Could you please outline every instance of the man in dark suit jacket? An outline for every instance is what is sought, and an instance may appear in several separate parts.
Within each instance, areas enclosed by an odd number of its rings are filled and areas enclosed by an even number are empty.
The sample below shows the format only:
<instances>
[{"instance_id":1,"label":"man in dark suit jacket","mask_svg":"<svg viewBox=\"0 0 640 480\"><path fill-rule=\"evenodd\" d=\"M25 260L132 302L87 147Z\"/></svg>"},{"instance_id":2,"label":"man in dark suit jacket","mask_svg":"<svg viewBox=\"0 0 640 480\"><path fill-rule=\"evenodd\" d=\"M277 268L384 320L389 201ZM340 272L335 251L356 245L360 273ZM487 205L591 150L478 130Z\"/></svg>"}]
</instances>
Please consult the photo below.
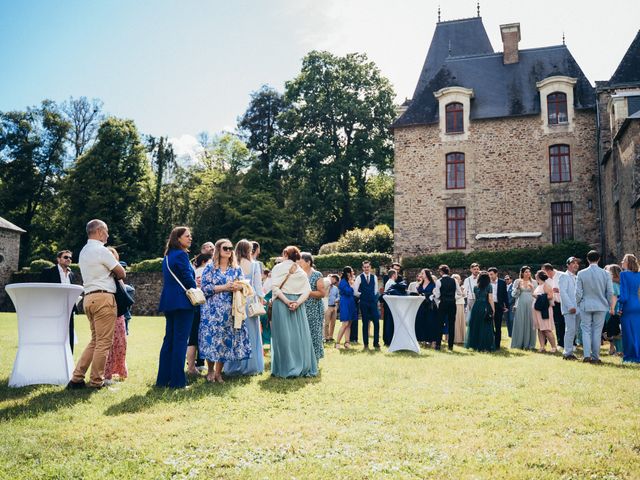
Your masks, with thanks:
<instances>
[{"instance_id":1,"label":"man in dark suit jacket","mask_svg":"<svg viewBox=\"0 0 640 480\"><path fill-rule=\"evenodd\" d=\"M492 267L487 270L489 274L493 291L493 298L495 306L494 315L494 332L495 346L496 350L500 350L501 337L501 333L503 314L508 310L509 304L509 297L507 291L507 286L505 281L498 278L498 271L496 267Z\"/></svg>"},{"instance_id":2,"label":"man in dark suit jacket","mask_svg":"<svg viewBox=\"0 0 640 480\"><path fill-rule=\"evenodd\" d=\"M41 272L40 281L46 283L71 284L74 282L75 276L69 267L72 262L72 252L68 250L64 250L57 253L56 265ZM71 313L69 324L69 338L71 350L73 353L74 345L74 314L76 310L74 305L74 308Z\"/></svg>"}]
</instances>

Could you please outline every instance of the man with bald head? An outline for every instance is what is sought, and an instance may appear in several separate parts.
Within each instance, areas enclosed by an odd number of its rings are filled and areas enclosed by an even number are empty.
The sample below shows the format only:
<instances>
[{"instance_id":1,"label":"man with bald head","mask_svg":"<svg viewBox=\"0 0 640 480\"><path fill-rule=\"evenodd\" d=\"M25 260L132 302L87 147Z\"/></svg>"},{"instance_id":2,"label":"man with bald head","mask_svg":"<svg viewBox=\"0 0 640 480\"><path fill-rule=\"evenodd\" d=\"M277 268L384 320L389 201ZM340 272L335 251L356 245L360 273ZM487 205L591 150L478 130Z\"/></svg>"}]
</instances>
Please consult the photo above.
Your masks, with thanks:
<instances>
[{"instance_id":1,"label":"man with bald head","mask_svg":"<svg viewBox=\"0 0 640 480\"><path fill-rule=\"evenodd\" d=\"M104 384L104 376L105 364L112 344L117 312L115 297L116 288L114 279L124 279L126 274L124 269L112 254L105 246L109 236L107 224L97 218L88 222L86 228L88 240L79 255L79 263L84 285L84 310L90 324L91 334L91 340L83 352L77 364L67 388L72 389L85 388L85 373L91 365L90 382L90 387L97 388L102 388Z\"/></svg>"}]
</instances>

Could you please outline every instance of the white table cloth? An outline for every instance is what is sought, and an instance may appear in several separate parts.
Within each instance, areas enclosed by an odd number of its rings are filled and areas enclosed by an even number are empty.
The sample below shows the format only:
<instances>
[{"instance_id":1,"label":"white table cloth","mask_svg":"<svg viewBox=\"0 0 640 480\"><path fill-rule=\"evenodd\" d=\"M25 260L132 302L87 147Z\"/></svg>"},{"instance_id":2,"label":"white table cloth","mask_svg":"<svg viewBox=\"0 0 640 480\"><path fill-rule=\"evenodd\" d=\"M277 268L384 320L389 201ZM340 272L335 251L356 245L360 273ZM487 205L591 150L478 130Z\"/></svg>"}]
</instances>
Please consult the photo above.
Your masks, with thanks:
<instances>
[{"instance_id":1,"label":"white table cloth","mask_svg":"<svg viewBox=\"0 0 640 480\"><path fill-rule=\"evenodd\" d=\"M19 387L35 384L49 384L66 385L73 374L74 364L69 342L69 322L72 309L83 288L77 285L44 283L23 283L6 285L6 290L15 307L18 320L18 349L9 383L9 387Z\"/></svg>"},{"instance_id":2,"label":"white table cloth","mask_svg":"<svg viewBox=\"0 0 640 480\"><path fill-rule=\"evenodd\" d=\"M401 296L385 295L384 298L388 305L393 317L394 327L394 334L390 345L388 351L393 352L401 350L407 350L419 353L420 349L415 333L415 321L417 313L421 303L425 300L425 296Z\"/></svg>"}]
</instances>

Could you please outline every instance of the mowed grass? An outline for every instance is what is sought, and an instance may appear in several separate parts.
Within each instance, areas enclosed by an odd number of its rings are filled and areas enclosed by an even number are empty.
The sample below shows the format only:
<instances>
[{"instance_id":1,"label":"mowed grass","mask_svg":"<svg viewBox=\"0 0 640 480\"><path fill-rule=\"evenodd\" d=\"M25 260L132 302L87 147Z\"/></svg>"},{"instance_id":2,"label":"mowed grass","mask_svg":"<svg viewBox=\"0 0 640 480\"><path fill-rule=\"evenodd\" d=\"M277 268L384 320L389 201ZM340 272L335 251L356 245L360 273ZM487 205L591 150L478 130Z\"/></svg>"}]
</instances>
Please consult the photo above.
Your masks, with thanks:
<instances>
[{"instance_id":1,"label":"mowed grass","mask_svg":"<svg viewBox=\"0 0 640 480\"><path fill-rule=\"evenodd\" d=\"M602 367L563 361L557 356L508 350L498 354L479 354L457 348L453 353L423 350L421 354L351 351L327 348L318 379L274 379L267 373L257 377L232 379L221 385L212 385L199 378L188 391L175 391L153 388L164 325L164 318L134 317L130 326L128 360L130 379L113 387L96 392L66 391L61 387L43 385L11 390L7 385L18 343L15 314L0 314L0 478L210 478L309 479L498 478L627 479L640 478L640 369L605 355ZM85 316L75 320L80 341L75 353L76 359L90 336Z\"/></svg>"}]
</instances>

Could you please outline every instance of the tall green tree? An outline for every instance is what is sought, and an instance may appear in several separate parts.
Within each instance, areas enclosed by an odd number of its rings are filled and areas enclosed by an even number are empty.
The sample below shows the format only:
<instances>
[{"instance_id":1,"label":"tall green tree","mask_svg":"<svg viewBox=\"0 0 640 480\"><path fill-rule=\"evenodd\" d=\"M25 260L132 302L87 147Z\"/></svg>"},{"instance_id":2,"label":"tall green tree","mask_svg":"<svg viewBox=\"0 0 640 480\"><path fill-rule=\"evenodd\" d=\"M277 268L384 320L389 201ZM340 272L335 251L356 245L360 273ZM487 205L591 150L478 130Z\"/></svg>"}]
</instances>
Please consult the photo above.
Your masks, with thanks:
<instances>
[{"instance_id":1,"label":"tall green tree","mask_svg":"<svg viewBox=\"0 0 640 480\"><path fill-rule=\"evenodd\" d=\"M119 247L128 261L133 261L146 257L149 246L148 228L145 224L152 200L152 171L146 154L146 150L133 121L113 118L109 118L100 126L95 144L79 158L65 180L64 190L68 223L67 230L67 244L78 250L85 241L84 229L86 222L93 218L99 218L108 223L110 232L110 244Z\"/></svg>"},{"instance_id":2,"label":"tall green tree","mask_svg":"<svg viewBox=\"0 0 640 480\"><path fill-rule=\"evenodd\" d=\"M0 113L0 212L9 220L28 231L21 238L21 265L30 257L35 238L40 242L50 242L48 230L53 231L56 226L49 224L50 209L55 197L55 188L62 175L65 155L65 140L71 126L65 119L54 102L46 100L38 107L29 108L25 111L15 111Z\"/></svg>"},{"instance_id":3,"label":"tall green tree","mask_svg":"<svg viewBox=\"0 0 640 480\"><path fill-rule=\"evenodd\" d=\"M393 102L394 94L390 83L364 54L349 54L342 57L326 52L313 51L304 58L301 73L294 79L286 83L285 96L285 111L277 118L282 131L276 142L279 150L288 160L287 183L290 203L302 213L306 220L300 227L298 234L301 242L318 244L333 240L349 229L369 223L372 218L371 203L366 201L368 194L366 185L368 176L376 172L388 172L392 167L392 140L389 128L395 114Z\"/></svg>"},{"instance_id":4,"label":"tall green tree","mask_svg":"<svg viewBox=\"0 0 640 480\"><path fill-rule=\"evenodd\" d=\"M238 121L238 129L242 138L246 143L247 147L256 153L259 160L259 167L262 174L274 179L279 179L283 165L278 158L277 151L274 147L274 140L280 133L279 124L277 120L285 105L283 95L271 87L263 85L259 90L251 94L251 100L247 109Z\"/></svg>"},{"instance_id":5,"label":"tall green tree","mask_svg":"<svg viewBox=\"0 0 640 480\"><path fill-rule=\"evenodd\" d=\"M148 232L148 236L150 243L149 248L159 253L162 248L162 241L164 234L160 229L160 208L163 200L162 196L163 188L169 177L177 167L176 156L172 146L167 137L163 137L157 138L150 135L147 139L147 148L150 154L151 164L155 176L154 183L153 200L150 205L148 222L147 226ZM169 203L173 200L168 199Z\"/></svg>"}]
</instances>

